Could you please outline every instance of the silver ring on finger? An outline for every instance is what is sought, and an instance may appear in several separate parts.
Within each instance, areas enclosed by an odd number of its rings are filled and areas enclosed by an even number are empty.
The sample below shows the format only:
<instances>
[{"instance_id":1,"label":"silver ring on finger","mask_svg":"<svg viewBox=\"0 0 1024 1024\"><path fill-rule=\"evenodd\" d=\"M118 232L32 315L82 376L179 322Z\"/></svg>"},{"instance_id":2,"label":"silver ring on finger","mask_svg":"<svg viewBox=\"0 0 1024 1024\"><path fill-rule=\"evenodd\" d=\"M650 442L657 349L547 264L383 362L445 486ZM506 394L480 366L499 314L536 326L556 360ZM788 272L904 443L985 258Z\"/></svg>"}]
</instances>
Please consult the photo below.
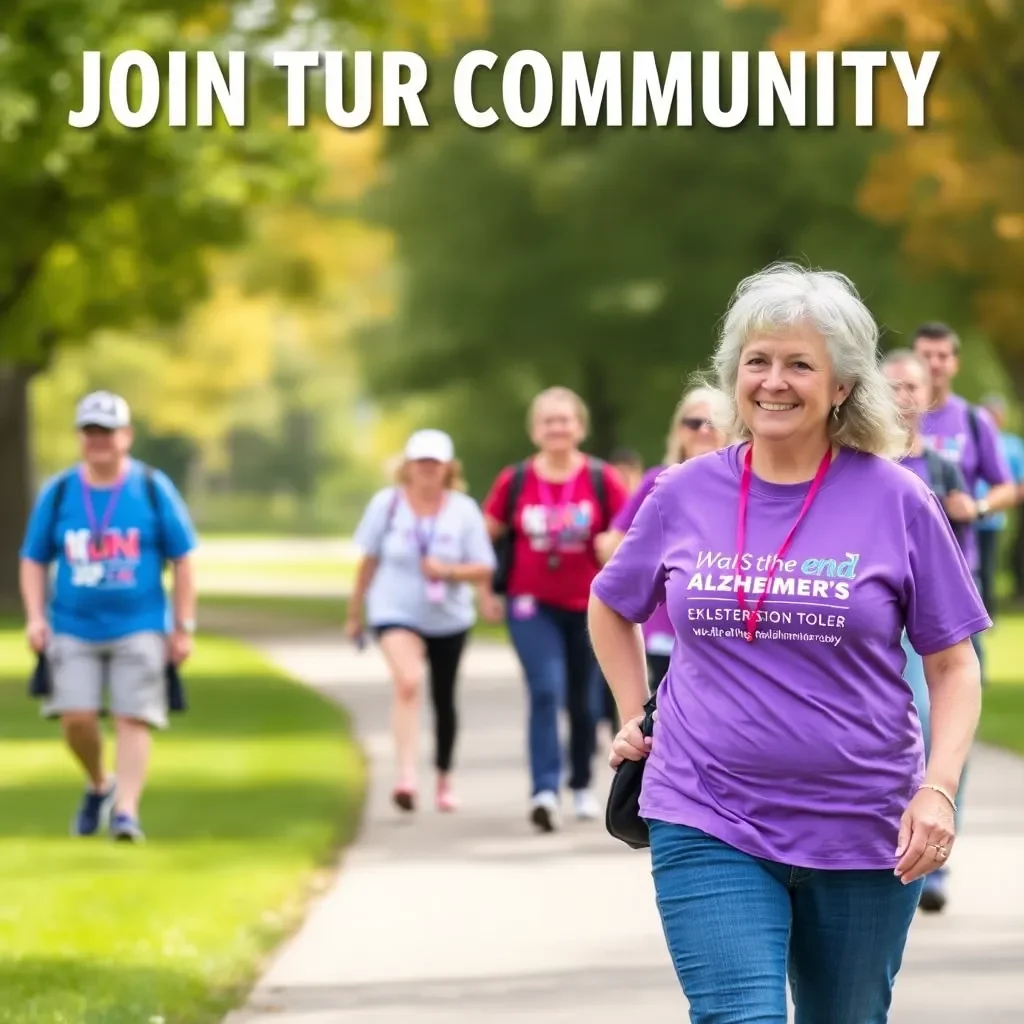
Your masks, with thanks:
<instances>
[{"instance_id":1,"label":"silver ring on finger","mask_svg":"<svg viewBox=\"0 0 1024 1024\"><path fill-rule=\"evenodd\" d=\"M945 859L948 855L948 849L938 844L929 844L929 846L935 850L934 856L939 859Z\"/></svg>"}]
</instances>

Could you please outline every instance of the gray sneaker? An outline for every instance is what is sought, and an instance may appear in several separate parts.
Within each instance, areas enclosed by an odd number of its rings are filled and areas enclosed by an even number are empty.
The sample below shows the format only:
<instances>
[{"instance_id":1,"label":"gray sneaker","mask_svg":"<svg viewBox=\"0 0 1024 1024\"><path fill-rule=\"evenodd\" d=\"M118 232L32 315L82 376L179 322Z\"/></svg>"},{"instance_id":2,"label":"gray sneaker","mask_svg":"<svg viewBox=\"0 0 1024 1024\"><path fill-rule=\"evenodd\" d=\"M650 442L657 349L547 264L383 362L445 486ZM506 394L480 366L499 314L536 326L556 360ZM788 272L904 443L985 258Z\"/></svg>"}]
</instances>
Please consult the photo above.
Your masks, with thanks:
<instances>
[{"instance_id":1,"label":"gray sneaker","mask_svg":"<svg viewBox=\"0 0 1024 1024\"><path fill-rule=\"evenodd\" d=\"M116 841L129 842L141 842L145 840L145 836L136 818L124 812L118 812L112 817L110 828L111 837Z\"/></svg>"}]
</instances>

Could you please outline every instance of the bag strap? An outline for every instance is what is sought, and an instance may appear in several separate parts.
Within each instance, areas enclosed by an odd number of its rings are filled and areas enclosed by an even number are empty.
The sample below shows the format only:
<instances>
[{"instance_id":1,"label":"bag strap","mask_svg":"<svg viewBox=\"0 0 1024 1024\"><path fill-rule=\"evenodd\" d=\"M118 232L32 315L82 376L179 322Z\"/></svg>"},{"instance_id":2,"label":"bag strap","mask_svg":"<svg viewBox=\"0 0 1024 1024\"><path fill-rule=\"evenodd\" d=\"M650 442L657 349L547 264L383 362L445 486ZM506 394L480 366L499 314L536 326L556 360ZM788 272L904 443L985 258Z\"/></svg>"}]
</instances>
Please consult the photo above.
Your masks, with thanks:
<instances>
[{"instance_id":1,"label":"bag strap","mask_svg":"<svg viewBox=\"0 0 1024 1024\"><path fill-rule=\"evenodd\" d=\"M969 427L976 452L980 455L980 427L977 408L972 404L968 404L967 409Z\"/></svg>"},{"instance_id":2,"label":"bag strap","mask_svg":"<svg viewBox=\"0 0 1024 1024\"><path fill-rule=\"evenodd\" d=\"M153 468L147 464L140 463L143 472L145 488L148 502L155 517L157 526L157 548L164 562L167 562L166 551L164 521Z\"/></svg>"},{"instance_id":3,"label":"bag strap","mask_svg":"<svg viewBox=\"0 0 1024 1024\"><path fill-rule=\"evenodd\" d=\"M48 541L52 539L67 488L68 481L71 471L66 470L61 473L54 486L54 491L50 505L50 511L46 536Z\"/></svg>"},{"instance_id":4,"label":"bag strap","mask_svg":"<svg viewBox=\"0 0 1024 1024\"><path fill-rule=\"evenodd\" d=\"M925 448L923 452L929 478L929 482L932 490L944 497L947 492L949 477L946 471L947 460L943 459L937 452L930 448Z\"/></svg>"},{"instance_id":5,"label":"bag strap","mask_svg":"<svg viewBox=\"0 0 1024 1024\"><path fill-rule=\"evenodd\" d=\"M588 456L587 461L592 487L596 497L604 520L610 519L607 506L607 488L603 461L593 456Z\"/></svg>"},{"instance_id":6,"label":"bag strap","mask_svg":"<svg viewBox=\"0 0 1024 1024\"><path fill-rule=\"evenodd\" d=\"M392 490L392 495L389 502L385 519L380 537L374 557L378 559L383 549L384 541L391 527L397 508L401 494L400 488L396 486Z\"/></svg>"},{"instance_id":7,"label":"bag strap","mask_svg":"<svg viewBox=\"0 0 1024 1024\"><path fill-rule=\"evenodd\" d=\"M510 483L507 496L504 513L504 522L510 535L514 532L513 522L516 507L524 485L527 465L526 460L516 463Z\"/></svg>"}]
</instances>

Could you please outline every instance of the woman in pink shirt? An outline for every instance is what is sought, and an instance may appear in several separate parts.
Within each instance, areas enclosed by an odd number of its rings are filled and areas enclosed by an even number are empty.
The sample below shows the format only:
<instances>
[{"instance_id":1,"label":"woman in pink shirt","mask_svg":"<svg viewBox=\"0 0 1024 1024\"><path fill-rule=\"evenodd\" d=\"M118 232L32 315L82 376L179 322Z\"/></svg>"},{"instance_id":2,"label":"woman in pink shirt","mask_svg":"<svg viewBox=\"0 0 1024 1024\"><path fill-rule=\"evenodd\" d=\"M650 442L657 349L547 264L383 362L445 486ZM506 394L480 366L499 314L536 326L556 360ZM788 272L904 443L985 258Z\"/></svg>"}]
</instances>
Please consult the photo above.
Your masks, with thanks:
<instances>
[{"instance_id":1,"label":"woman in pink shirt","mask_svg":"<svg viewBox=\"0 0 1024 1024\"><path fill-rule=\"evenodd\" d=\"M549 832L557 828L563 761L558 732L559 711L568 704L570 723L570 779L577 818L596 819L602 814L590 788L601 694L600 678L587 633L586 614L591 584L600 567L594 548L594 537L606 530L629 496L613 467L580 451L588 426L588 412L582 400L571 390L559 387L540 392L531 405L527 425L538 454L502 470L482 506L491 536L502 545L507 559L494 584L507 595L506 615L510 636L524 671L529 693L529 747L532 782L531 820L540 831Z\"/></svg>"}]
</instances>

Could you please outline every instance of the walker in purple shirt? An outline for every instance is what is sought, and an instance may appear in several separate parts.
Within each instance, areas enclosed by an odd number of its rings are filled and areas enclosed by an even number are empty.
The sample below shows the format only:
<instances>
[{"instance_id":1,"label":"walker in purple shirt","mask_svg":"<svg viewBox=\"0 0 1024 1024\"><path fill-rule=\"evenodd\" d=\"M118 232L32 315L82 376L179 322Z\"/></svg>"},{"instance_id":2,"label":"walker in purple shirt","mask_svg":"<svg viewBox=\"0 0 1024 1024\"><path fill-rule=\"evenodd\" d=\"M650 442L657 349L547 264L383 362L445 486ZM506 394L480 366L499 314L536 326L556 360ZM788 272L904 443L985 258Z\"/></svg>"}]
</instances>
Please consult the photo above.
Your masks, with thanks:
<instances>
[{"instance_id":1,"label":"walker in purple shirt","mask_svg":"<svg viewBox=\"0 0 1024 1024\"><path fill-rule=\"evenodd\" d=\"M670 656L674 639L673 628L664 603L659 603L650 617L641 627L647 653L665 657ZM611 527L623 534L627 533L644 500L653 488L658 477L667 467L659 465L651 468L646 472L637 488L612 522Z\"/></svg>"}]
</instances>

